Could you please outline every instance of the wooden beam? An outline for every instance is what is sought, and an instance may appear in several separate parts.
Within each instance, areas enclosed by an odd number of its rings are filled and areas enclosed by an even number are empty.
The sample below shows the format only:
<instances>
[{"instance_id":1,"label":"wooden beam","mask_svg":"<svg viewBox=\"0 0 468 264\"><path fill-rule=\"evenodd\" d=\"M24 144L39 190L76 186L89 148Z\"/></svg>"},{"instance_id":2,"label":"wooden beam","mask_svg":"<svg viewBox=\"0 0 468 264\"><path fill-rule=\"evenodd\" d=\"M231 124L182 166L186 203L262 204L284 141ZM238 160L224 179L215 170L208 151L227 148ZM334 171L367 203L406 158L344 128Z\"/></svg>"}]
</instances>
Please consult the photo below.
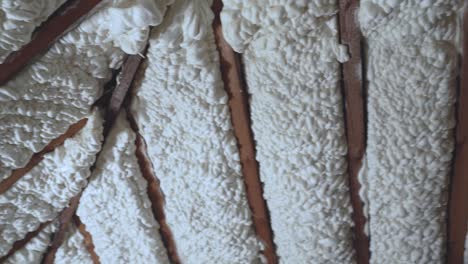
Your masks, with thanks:
<instances>
[{"instance_id":1,"label":"wooden beam","mask_svg":"<svg viewBox=\"0 0 468 264\"><path fill-rule=\"evenodd\" d=\"M235 53L224 38L220 18L220 14L222 7L222 1L214 0L213 9L215 16L213 27L216 43L220 58L222 77L224 82L224 86L229 96L229 105L232 123L239 148L239 152L247 195L247 197L252 214L255 231L260 240L264 243L265 247L262 253L270 264L278 263L270 220L269 214L266 203L263 197L263 188L260 180L258 163L255 157L255 145L251 129L251 125L247 90L244 85L239 54Z\"/></svg>"},{"instance_id":2,"label":"wooden beam","mask_svg":"<svg viewBox=\"0 0 468 264\"><path fill-rule=\"evenodd\" d=\"M152 205L153 216L154 216L160 227L159 231L168 254L171 263L176 264L181 264L180 260L178 256L175 241L171 230L166 220L164 209L164 196L160 187L160 182L153 170L151 162L147 154L146 144L143 138L138 131L138 127L132 115L128 111L127 113L128 119L132 128L136 134L136 152L135 152L142 175L148 183L147 189L147 193Z\"/></svg>"},{"instance_id":3,"label":"wooden beam","mask_svg":"<svg viewBox=\"0 0 468 264\"><path fill-rule=\"evenodd\" d=\"M66 3L45 22L40 27L33 36L30 42L24 46L18 51L11 53L1 65L0 63L0 86L4 84L18 73L33 59L39 55L47 51L50 46L75 25L98 5L103 1L101 0L71 0Z\"/></svg>"},{"instance_id":4,"label":"wooden beam","mask_svg":"<svg viewBox=\"0 0 468 264\"><path fill-rule=\"evenodd\" d=\"M13 246L8 253L0 258L0 263L4 262L13 255L19 250L23 248L27 244L35 237L47 226L52 223L49 221L44 223L43 223L34 231L30 232L21 240L16 241Z\"/></svg>"},{"instance_id":5,"label":"wooden beam","mask_svg":"<svg viewBox=\"0 0 468 264\"><path fill-rule=\"evenodd\" d=\"M25 167L13 170L9 177L0 182L0 194L4 193L14 184L33 168L42 160L44 155L47 153L54 151L57 147L62 145L66 139L70 138L74 136L85 126L87 122L87 117L70 126L68 130L64 134L53 140L41 151L33 155L28 163Z\"/></svg>"},{"instance_id":6,"label":"wooden beam","mask_svg":"<svg viewBox=\"0 0 468 264\"><path fill-rule=\"evenodd\" d=\"M341 44L347 45L350 56L350 59L341 65L342 73L342 86L344 94L344 103L346 126L346 132L348 148L348 169L350 193L353 210L352 216L354 223L354 247L356 252L357 262L360 264L368 264L370 256L369 247L369 239L364 231L366 220L363 211L363 204L359 196L360 184L358 178L359 171L361 167L366 145L365 106L363 80L365 73L363 69L362 52L362 35L356 20L356 13L359 6L359 0L339 0L339 24L340 40Z\"/></svg>"},{"instance_id":7,"label":"wooden beam","mask_svg":"<svg viewBox=\"0 0 468 264\"><path fill-rule=\"evenodd\" d=\"M468 12L465 8L463 19L463 55L461 61L461 68L459 78L459 91L457 105L457 117L455 153L449 200L447 259L449 264L455 263L463 264L465 241L467 231L468 215Z\"/></svg>"},{"instance_id":8,"label":"wooden beam","mask_svg":"<svg viewBox=\"0 0 468 264\"><path fill-rule=\"evenodd\" d=\"M91 234L86 230L86 226L82 223L78 215L74 214L73 217L73 222L76 227L83 237L84 239L84 243L87 250L91 256L92 260L94 264L100 264L99 256L96 253L94 249L95 248Z\"/></svg>"},{"instance_id":9,"label":"wooden beam","mask_svg":"<svg viewBox=\"0 0 468 264\"><path fill-rule=\"evenodd\" d=\"M59 224L58 230L54 233L53 238L51 244L46 252L44 257L41 264L54 264L55 260L55 256L58 249L62 244L66 236L67 228L78 206L80 197L81 197L81 192L80 194L72 198L68 207L64 209L58 218Z\"/></svg>"},{"instance_id":10,"label":"wooden beam","mask_svg":"<svg viewBox=\"0 0 468 264\"><path fill-rule=\"evenodd\" d=\"M134 78L141 63L143 59L143 57L139 55L132 55L127 57L122 67L121 73L117 76L119 83L115 90L113 92L108 105L107 110L106 116L106 120L111 120L115 121L121 109L130 87L133 82ZM111 126L107 126L104 133L107 134ZM146 54L146 47L143 54Z\"/></svg>"}]
</instances>

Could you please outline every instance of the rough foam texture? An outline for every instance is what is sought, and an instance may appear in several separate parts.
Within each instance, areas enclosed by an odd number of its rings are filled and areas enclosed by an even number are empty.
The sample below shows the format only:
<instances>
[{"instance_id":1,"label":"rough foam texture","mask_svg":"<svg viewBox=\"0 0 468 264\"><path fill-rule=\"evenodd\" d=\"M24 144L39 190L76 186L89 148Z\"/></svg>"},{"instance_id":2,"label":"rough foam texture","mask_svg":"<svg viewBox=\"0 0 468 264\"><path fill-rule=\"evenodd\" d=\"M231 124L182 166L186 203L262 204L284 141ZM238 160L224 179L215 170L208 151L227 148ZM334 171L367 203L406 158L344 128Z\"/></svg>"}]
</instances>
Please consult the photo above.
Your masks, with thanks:
<instances>
[{"instance_id":1,"label":"rough foam texture","mask_svg":"<svg viewBox=\"0 0 468 264\"><path fill-rule=\"evenodd\" d=\"M1 263L8 264L41 264L45 253L51 243L52 237L57 228L56 222L48 225L41 231L22 248L17 251L4 262Z\"/></svg>"},{"instance_id":2,"label":"rough foam texture","mask_svg":"<svg viewBox=\"0 0 468 264\"><path fill-rule=\"evenodd\" d=\"M96 253L99 257L102 263L169 263L167 255L159 233L159 226L152 214L151 204L147 195L147 183L141 174L135 153L135 134L130 128L124 114L121 113L106 140L103 150L99 156L97 163L89 184L83 193L77 212L80 218L85 225L88 232L92 235Z\"/></svg>"},{"instance_id":3,"label":"rough foam texture","mask_svg":"<svg viewBox=\"0 0 468 264\"><path fill-rule=\"evenodd\" d=\"M24 45L30 41L34 29L47 19L59 6L63 4L66 0L2 0L0 3L0 62L1 64L11 52L19 50Z\"/></svg>"},{"instance_id":4,"label":"rough foam texture","mask_svg":"<svg viewBox=\"0 0 468 264\"><path fill-rule=\"evenodd\" d=\"M68 205L70 199L79 193L86 184L92 166L95 160L95 156L101 147L102 135L102 117L95 111L88 119L87 124L75 137L67 139L62 146L45 155L43 160L19 180L8 190L0 196L0 256L5 255L11 247L15 241L22 239L29 232L36 230L42 222L50 221L56 217L62 209Z\"/></svg>"},{"instance_id":5,"label":"rough foam texture","mask_svg":"<svg viewBox=\"0 0 468 264\"><path fill-rule=\"evenodd\" d=\"M465 245L464 258L464 264L468 264L468 232L466 235Z\"/></svg>"},{"instance_id":6,"label":"rough foam texture","mask_svg":"<svg viewBox=\"0 0 468 264\"><path fill-rule=\"evenodd\" d=\"M34 153L40 151L53 139L64 133L68 127L90 113L90 107L99 97L102 93L104 84L111 76L111 68L119 68L125 52L132 54L136 54L144 48L149 30L147 25L156 25L161 22L166 5L170 1L134 0L115 0L107 2L100 10L63 37L42 57L24 70L12 80L0 88L0 181L8 176L12 169L24 167Z\"/></svg>"},{"instance_id":7,"label":"rough foam texture","mask_svg":"<svg viewBox=\"0 0 468 264\"><path fill-rule=\"evenodd\" d=\"M371 259L371 263L443 263L445 254L446 228L447 192L454 142L453 128L455 124L454 110L457 60L458 13L463 0L407 0L403 1L387 0L362 0L359 15L362 30L367 40L368 118L367 168L361 183L365 190L363 199L368 202Z\"/></svg>"},{"instance_id":8,"label":"rough foam texture","mask_svg":"<svg viewBox=\"0 0 468 264\"><path fill-rule=\"evenodd\" d=\"M94 264L91 256L87 250L84 243L84 238L78 230L72 223L68 225L67 235L66 239L58 249L55 256L55 264Z\"/></svg>"},{"instance_id":9,"label":"rough foam texture","mask_svg":"<svg viewBox=\"0 0 468 264\"><path fill-rule=\"evenodd\" d=\"M120 49L129 54L137 54L143 50L146 44L150 30L149 26L155 26L162 22L167 6L172 4L173 0L108 0L100 16L93 16L80 26L85 32L91 32L98 35L100 40L104 43L109 44L114 48ZM106 51L106 46L100 48Z\"/></svg>"},{"instance_id":10,"label":"rough foam texture","mask_svg":"<svg viewBox=\"0 0 468 264\"><path fill-rule=\"evenodd\" d=\"M137 85L137 93L132 105L132 111L142 134L148 145L148 152L156 175L161 182L161 188L165 196L165 214L175 240L178 254L183 263L258 263L260 244L254 233L250 212L245 193L236 141L233 133L227 101L228 97L223 88L219 66L219 56L216 49L211 23L214 17L210 8L211 1L180 1L175 2L162 25L153 31L150 40L147 63L143 78Z\"/></svg>"},{"instance_id":11,"label":"rough foam texture","mask_svg":"<svg viewBox=\"0 0 468 264\"><path fill-rule=\"evenodd\" d=\"M338 44L337 21L337 1L288 1L284 0L254 1L225 0L221 16L225 37L235 50L243 53L246 78L251 100L252 127L256 142L261 179L264 184L264 194L270 213L277 253L281 263L352 263L354 254L351 237L352 220L346 173L347 167L346 161L347 147L344 135L344 121L341 95L339 85L340 72L338 61L345 61L347 56L345 47Z\"/></svg>"}]
</instances>

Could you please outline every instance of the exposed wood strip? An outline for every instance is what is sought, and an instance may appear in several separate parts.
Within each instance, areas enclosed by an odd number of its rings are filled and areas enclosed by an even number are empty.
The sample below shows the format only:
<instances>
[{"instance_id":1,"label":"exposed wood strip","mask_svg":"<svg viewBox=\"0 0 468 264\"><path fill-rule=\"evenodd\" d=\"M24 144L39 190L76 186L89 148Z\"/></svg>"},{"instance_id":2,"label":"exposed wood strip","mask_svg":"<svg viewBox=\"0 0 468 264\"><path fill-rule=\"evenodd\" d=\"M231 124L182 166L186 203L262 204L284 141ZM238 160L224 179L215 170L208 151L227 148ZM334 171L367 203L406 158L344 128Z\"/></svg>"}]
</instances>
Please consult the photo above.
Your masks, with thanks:
<instances>
[{"instance_id":1,"label":"exposed wood strip","mask_svg":"<svg viewBox=\"0 0 468 264\"><path fill-rule=\"evenodd\" d=\"M181 263L177 253L175 242L172 233L168 224L166 221L164 210L164 196L160 188L160 184L159 180L155 175L152 166L152 164L147 154L146 144L142 136L139 134L138 127L133 117L129 111L127 111L127 119L136 135L136 141L135 139L136 149L135 154L137 158L141 173L147 182L147 193L151 203L153 215L160 227L159 231L171 263L177 264ZM143 72L138 70L143 58L142 56L134 55L132 59L127 61L128 66L123 68L124 73L120 82L120 84L128 86L124 93L126 94L133 81L138 74L142 74ZM125 97L121 99L117 98L111 99L108 115L109 116L116 118L121 107L124 102ZM116 91L118 96L119 95L123 94L123 88L121 92ZM146 54L148 46L147 46L142 54ZM128 99L127 104L131 102Z\"/></svg>"},{"instance_id":2,"label":"exposed wood strip","mask_svg":"<svg viewBox=\"0 0 468 264\"><path fill-rule=\"evenodd\" d=\"M119 81L117 87L113 92L108 106L106 116L106 120L111 120L115 121L121 108L125 98L141 63L143 58L139 55L132 55L128 56L125 62L122 67L121 73L117 77ZM111 126L107 126L104 133L107 134ZM142 53L146 54L146 50Z\"/></svg>"},{"instance_id":3,"label":"exposed wood strip","mask_svg":"<svg viewBox=\"0 0 468 264\"><path fill-rule=\"evenodd\" d=\"M34 231L30 232L21 240L15 242L11 250L4 256L0 258L0 263L2 263L17 252L17 251L21 249L27 244L35 237L47 226L52 222L50 221L48 222L43 223Z\"/></svg>"},{"instance_id":4,"label":"exposed wood strip","mask_svg":"<svg viewBox=\"0 0 468 264\"><path fill-rule=\"evenodd\" d=\"M103 1L101 0L70 0L44 23L36 32L29 43L25 45L18 51L11 53L7 58L0 66L0 85L4 85L9 80L22 70L29 62L37 56L43 53L58 39L75 25L98 5Z\"/></svg>"},{"instance_id":5,"label":"exposed wood strip","mask_svg":"<svg viewBox=\"0 0 468 264\"><path fill-rule=\"evenodd\" d=\"M66 236L67 229L68 225L72 219L73 215L76 210L78 206L79 200L81 196L81 192L80 194L72 198L68 207L64 209L58 218L59 223L59 227L57 232L55 232L50 246L45 254L42 264L53 264L55 259L55 255L59 247L60 247Z\"/></svg>"},{"instance_id":6,"label":"exposed wood strip","mask_svg":"<svg viewBox=\"0 0 468 264\"><path fill-rule=\"evenodd\" d=\"M363 211L363 204L359 196L360 184L358 178L359 171L361 167L366 145L365 108L364 91L362 78L366 74L363 69L362 52L362 36L355 17L359 4L359 0L341 0L339 3L339 24L340 40L341 44L347 45L350 56L350 60L342 64L342 88L344 92L344 104L346 124L346 132L348 148L348 170L351 202L353 209L352 217L354 222L354 245L358 264L365 264L369 263L370 252L369 251L369 240L364 231L366 220Z\"/></svg>"},{"instance_id":7,"label":"exposed wood strip","mask_svg":"<svg viewBox=\"0 0 468 264\"><path fill-rule=\"evenodd\" d=\"M137 124L129 112L128 114L128 119L132 128L136 134L136 154L141 172L148 184L147 191L150 201L151 201L153 214L160 227L160 233L168 254L171 263L177 264L181 263L177 253L175 242L172 233L168 224L166 221L164 210L164 196L160 188L160 182L153 171L152 164L147 154L146 144L142 136L139 133Z\"/></svg>"},{"instance_id":8,"label":"exposed wood strip","mask_svg":"<svg viewBox=\"0 0 468 264\"><path fill-rule=\"evenodd\" d=\"M73 222L77 228L78 230L84 238L84 243L87 250L91 256L92 260L94 264L100 264L99 256L96 253L94 249L94 245L91 234L86 230L86 226L82 223L77 214L76 216L76 213L73 217Z\"/></svg>"},{"instance_id":9,"label":"exposed wood strip","mask_svg":"<svg viewBox=\"0 0 468 264\"><path fill-rule=\"evenodd\" d=\"M468 10L465 9L463 17L463 54L461 62L461 68L459 78L459 90L457 108L456 142L453 172L451 183L451 191L449 199L448 234L448 250L447 248L448 263L463 263L465 242L467 230L468 216Z\"/></svg>"},{"instance_id":10,"label":"exposed wood strip","mask_svg":"<svg viewBox=\"0 0 468 264\"><path fill-rule=\"evenodd\" d=\"M215 17L213 24L217 48L220 56L221 70L225 88L229 96L229 104L234 132L237 139L242 168L249 206L252 212L254 227L257 235L263 242L265 247L262 253L266 258L269 264L277 263L278 261L273 240L273 233L271 227L268 209L265 201L263 197L263 190L259 175L259 170L258 163L255 158L255 145L251 129L251 125L248 101L248 94L245 88L243 81L240 58L239 54L236 54L226 41L223 36L220 18L220 13L223 5L221 0L215 0L213 6Z\"/></svg>"},{"instance_id":11,"label":"exposed wood strip","mask_svg":"<svg viewBox=\"0 0 468 264\"><path fill-rule=\"evenodd\" d=\"M45 154L51 152L56 148L64 143L65 140L74 136L85 126L87 122L87 117L70 126L68 130L64 134L53 140L41 151L34 154L28 163L25 167L13 170L12 174L7 178L0 182L0 194L4 193L14 184L33 168L42 160Z\"/></svg>"}]
</instances>

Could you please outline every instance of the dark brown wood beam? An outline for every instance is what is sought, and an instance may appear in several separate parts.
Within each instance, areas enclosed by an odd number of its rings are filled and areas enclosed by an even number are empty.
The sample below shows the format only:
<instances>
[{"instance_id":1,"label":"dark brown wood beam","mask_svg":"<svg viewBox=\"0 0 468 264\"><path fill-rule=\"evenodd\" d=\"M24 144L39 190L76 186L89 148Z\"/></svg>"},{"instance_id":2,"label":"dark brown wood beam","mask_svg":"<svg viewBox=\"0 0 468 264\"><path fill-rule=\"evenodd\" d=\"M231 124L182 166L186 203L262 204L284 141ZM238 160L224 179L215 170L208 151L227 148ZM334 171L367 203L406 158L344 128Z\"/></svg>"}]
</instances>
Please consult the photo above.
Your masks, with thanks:
<instances>
[{"instance_id":1,"label":"dark brown wood beam","mask_svg":"<svg viewBox=\"0 0 468 264\"><path fill-rule=\"evenodd\" d=\"M99 4L103 1L101 0L71 0L67 2L44 23L40 27L35 33L29 43L25 45L18 51L11 53L7 58L0 66L0 86L4 84L22 70L28 63L39 55L47 51L50 46L69 30L78 23Z\"/></svg>"},{"instance_id":2,"label":"dark brown wood beam","mask_svg":"<svg viewBox=\"0 0 468 264\"><path fill-rule=\"evenodd\" d=\"M121 109L125 99L127 98L127 94L131 86L136 75L140 65L143 59L143 57L139 55L130 55L125 61L122 67L121 73L117 77L119 80L119 84L113 92L107 107L106 120L111 120L115 121ZM106 135L111 126L107 126L105 133ZM146 48L143 52L143 54L146 54Z\"/></svg>"},{"instance_id":3,"label":"dark brown wood beam","mask_svg":"<svg viewBox=\"0 0 468 264\"><path fill-rule=\"evenodd\" d=\"M265 201L263 197L263 188L260 180L258 163L255 157L255 145L251 128L251 124L248 99L248 93L243 78L243 73L241 67L240 55L234 52L223 36L220 18L220 13L223 5L221 0L215 0L213 6L213 11L215 15L213 27L216 43L220 58L222 76L225 89L229 96L229 106L231 115L231 119L238 145L247 196L252 215L255 231L260 240L264 243L265 247L262 253L270 264L278 263L278 259L276 254L268 209Z\"/></svg>"},{"instance_id":4,"label":"dark brown wood beam","mask_svg":"<svg viewBox=\"0 0 468 264\"><path fill-rule=\"evenodd\" d=\"M346 133L348 148L348 171L351 202L353 209L352 217L355 225L353 229L354 237L353 241L358 264L368 264L370 256L369 245L369 239L364 231L366 220L363 211L363 203L359 197L360 184L358 178L359 171L362 165L362 160L365 152L366 144L366 139L364 85L365 72L363 68L362 51L362 35L356 20L356 13L359 6L359 0L340 0L338 17L339 21L340 43L348 46L350 59L341 65L342 73L342 87L344 95L344 103L346 126Z\"/></svg>"},{"instance_id":5,"label":"dark brown wood beam","mask_svg":"<svg viewBox=\"0 0 468 264\"><path fill-rule=\"evenodd\" d=\"M58 218L59 224L58 230L54 233L53 238L51 244L46 252L42 261L42 264L53 264L55 261L55 256L58 249L62 244L66 236L66 233L68 229L68 225L72 219L77 207L78 207L80 196L81 198L81 192L80 194L72 198L68 207L64 209Z\"/></svg>"},{"instance_id":6,"label":"dark brown wood beam","mask_svg":"<svg viewBox=\"0 0 468 264\"><path fill-rule=\"evenodd\" d=\"M449 200L447 259L449 264L462 264L464 260L465 237L467 232L468 214L468 11L465 9L463 19L463 29L462 31L464 40L462 45L463 53L461 61L461 68L459 78L459 83L457 109L456 140L454 161Z\"/></svg>"},{"instance_id":7,"label":"dark brown wood beam","mask_svg":"<svg viewBox=\"0 0 468 264\"><path fill-rule=\"evenodd\" d=\"M91 256L92 260L94 264L100 264L99 256L96 253L94 249L95 248L91 234L86 230L86 226L82 223L79 217L75 214L73 217L73 222L76 227L83 237L85 246L88 252Z\"/></svg>"}]
</instances>

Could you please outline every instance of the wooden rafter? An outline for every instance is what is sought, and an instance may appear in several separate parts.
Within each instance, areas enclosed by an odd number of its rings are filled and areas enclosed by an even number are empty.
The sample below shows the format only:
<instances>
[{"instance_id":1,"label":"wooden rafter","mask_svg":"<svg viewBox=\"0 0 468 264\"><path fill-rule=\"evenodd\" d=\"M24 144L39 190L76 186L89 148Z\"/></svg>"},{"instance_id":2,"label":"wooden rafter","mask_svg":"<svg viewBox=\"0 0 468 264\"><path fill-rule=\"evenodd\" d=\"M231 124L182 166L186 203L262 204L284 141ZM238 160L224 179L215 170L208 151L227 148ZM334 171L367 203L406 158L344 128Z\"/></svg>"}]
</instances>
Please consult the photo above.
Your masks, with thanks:
<instances>
[{"instance_id":1,"label":"wooden rafter","mask_svg":"<svg viewBox=\"0 0 468 264\"><path fill-rule=\"evenodd\" d=\"M88 14L99 4L103 1L101 0L69 0L43 24L40 27L35 33L29 43L25 45L18 51L11 53L7 58L0 66L0 86L4 84L22 70L32 60L39 55L43 53L64 34L83 19Z\"/></svg>"},{"instance_id":2,"label":"wooden rafter","mask_svg":"<svg viewBox=\"0 0 468 264\"><path fill-rule=\"evenodd\" d=\"M175 241L171 230L166 220L164 209L164 196L160 187L160 182L152 167L152 164L148 156L145 140L138 132L138 127L133 117L129 111L128 114L128 119L134 132L136 133L136 155L142 176L147 182L147 193L151 203L153 214L160 227L159 232L167 251L171 263L176 264L181 263L177 253Z\"/></svg>"},{"instance_id":3,"label":"wooden rafter","mask_svg":"<svg viewBox=\"0 0 468 264\"><path fill-rule=\"evenodd\" d=\"M30 232L21 240L16 241L13 246L8 253L0 258L0 263L2 263L12 256L19 250L21 249L27 244L35 237L47 226L52 223L51 222L51 221L43 223L34 231Z\"/></svg>"},{"instance_id":4,"label":"wooden rafter","mask_svg":"<svg viewBox=\"0 0 468 264\"><path fill-rule=\"evenodd\" d=\"M365 106L363 82L362 78L366 74L363 69L362 50L362 35L356 21L356 14L359 4L359 0L339 0L339 24L340 40L341 44L347 45L350 59L341 65L342 73L342 89L344 93L344 103L346 126L346 132L348 148L348 168L350 195L353 212L352 216L354 223L353 234L354 232L354 245L358 264L365 264L369 263L370 252L369 251L369 239L364 231L366 220L363 211L363 204L359 196L360 184L358 178L359 171L361 167L366 145Z\"/></svg>"},{"instance_id":5,"label":"wooden rafter","mask_svg":"<svg viewBox=\"0 0 468 264\"><path fill-rule=\"evenodd\" d=\"M43 159L44 155L55 150L54 149L64 144L65 140L74 136L86 125L87 119L85 118L70 126L68 130L63 134L57 138L53 140L40 152L33 155L28 163L25 167L13 170L9 177L0 182L0 194L4 193L13 185L26 174L32 169Z\"/></svg>"},{"instance_id":6,"label":"wooden rafter","mask_svg":"<svg viewBox=\"0 0 468 264\"><path fill-rule=\"evenodd\" d=\"M453 167L453 173L451 183L449 202L448 229L448 234L447 263L463 263L465 243L465 239L467 231L468 217L468 40L468 12L465 8L463 19L463 28L462 32L464 41L462 45L463 52L462 56L460 73L459 78L459 88L457 106L457 115L456 138L455 152Z\"/></svg>"},{"instance_id":7,"label":"wooden rafter","mask_svg":"<svg viewBox=\"0 0 468 264\"><path fill-rule=\"evenodd\" d=\"M81 197L81 192L79 195L72 198L68 207L64 209L58 218L59 225L58 230L54 233L53 238L51 244L46 252L42 261L42 264L53 264L55 261L55 255L57 251L62 244L66 236L66 233L68 229L68 225L71 221L75 211L78 205L80 197Z\"/></svg>"},{"instance_id":8,"label":"wooden rafter","mask_svg":"<svg viewBox=\"0 0 468 264\"><path fill-rule=\"evenodd\" d=\"M350 60L342 65L342 82L344 94L347 139L348 143L348 170L354 225L354 244L357 254L358 263L369 264L369 238L365 235L364 228L366 220L363 213L363 206L359 196L360 185L357 178L365 149L365 105L363 84L362 37L355 20L355 11L359 4L359 0L339 0L339 23L341 43L347 45L351 56ZM277 263L277 259L267 206L262 194L262 185L259 177L258 164L255 158L255 145L251 129L247 93L243 79L240 58L224 40L219 15L222 5L221 1L215 0L213 9L216 16L213 26L220 58L223 80L230 99L229 104L235 134L238 141L242 167L250 207L253 213L253 220L257 234L265 244L264 254L269 263ZM462 263L468 215L468 156L468 56L463 56L457 112L456 145L453 176L451 186L448 223L448 263ZM0 65L0 86L8 81L34 58L43 52L97 5L102 1L95 0L88 1L72 0L67 3L67 8L63 8L39 29L30 43L24 46L21 50L10 55L4 63ZM179 263L174 242L168 226L165 220L162 204L163 197L159 189L159 183L150 168L144 168L150 163L145 153L144 140L137 134L137 155L143 174L148 182L148 193L153 204L153 211L162 229L161 233L173 263ZM125 97L142 59L137 55L129 56L121 73L129 77L122 77L119 87L116 88L110 101L107 117L106 134L121 108ZM5 192L19 179L42 160L44 154L53 150L75 134L86 124L86 120L82 120L70 127L69 131L49 144L43 151L34 155L26 167L15 170L11 176L0 183L0 194ZM42 263L53 263L56 251L63 241L67 225L72 221L79 227L80 223L73 219L81 194L72 199L70 206L61 213L59 231L55 233L52 244ZM43 229L48 223L43 223L39 229L28 234L26 238L15 243L15 250L22 247ZM465 15L464 36L468 39L468 11ZM468 53L468 43L463 44L464 55ZM134 130L137 125L131 121ZM6 255L0 261L14 253Z\"/></svg>"},{"instance_id":9,"label":"wooden rafter","mask_svg":"<svg viewBox=\"0 0 468 264\"><path fill-rule=\"evenodd\" d=\"M92 260L94 264L100 264L99 256L96 253L94 249L95 248L91 234L86 230L86 226L82 223L79 217L75 214L73 217L73 223L76 227L79 233L83 236L86 249L90 255Z\"/></svg>"}]
</instances>

